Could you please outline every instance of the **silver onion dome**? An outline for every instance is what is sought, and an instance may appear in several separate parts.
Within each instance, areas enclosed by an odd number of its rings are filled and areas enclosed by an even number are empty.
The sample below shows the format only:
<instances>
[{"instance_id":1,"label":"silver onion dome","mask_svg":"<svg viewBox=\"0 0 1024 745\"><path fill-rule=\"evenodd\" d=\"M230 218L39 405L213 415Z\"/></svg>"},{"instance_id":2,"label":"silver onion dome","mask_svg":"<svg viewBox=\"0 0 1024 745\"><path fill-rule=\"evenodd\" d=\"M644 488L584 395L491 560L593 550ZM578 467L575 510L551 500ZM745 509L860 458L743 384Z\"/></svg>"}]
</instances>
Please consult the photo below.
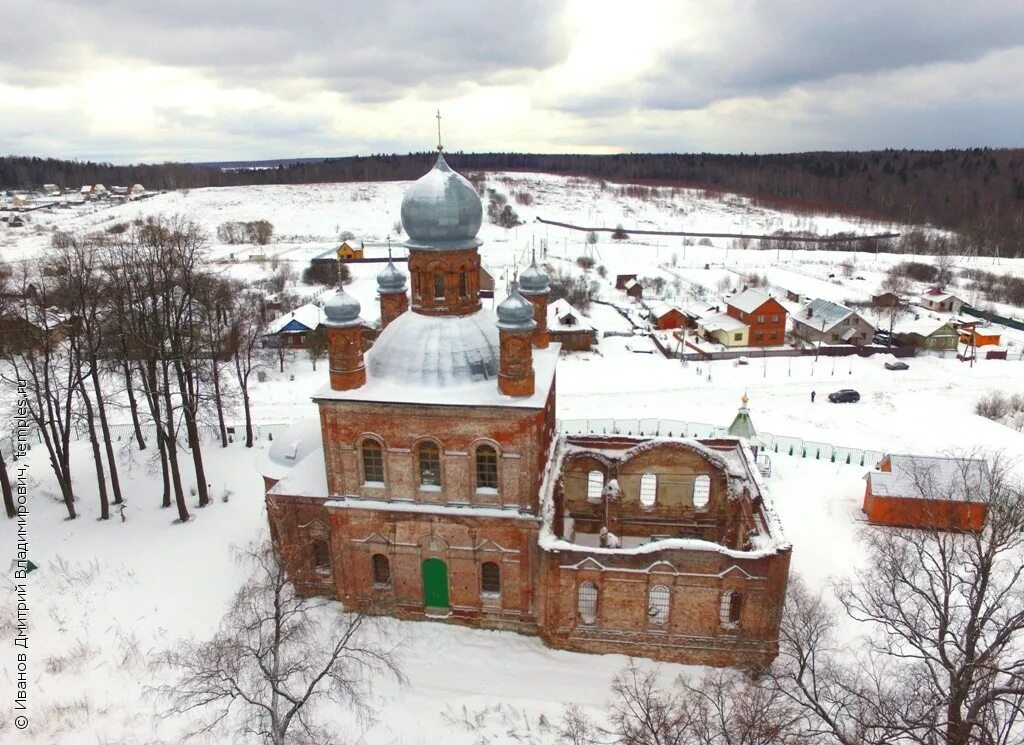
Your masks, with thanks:
<instances>
[{"instance_id":1,"label":"silver onion dome","mask_svg":"<svg viewBox=\"0 0 1024 745\"><path fill-rule=\"evenodd\" d=\"M324 305L324 313L327 319L325 325L333 327L345 327L357 325L363 322L360 317L361 307L358 301L346 292L340 285Z\"/></svg>"},{"instance_id":2,"label":"silver onion dome","mask_svg":"<svg viewBox=\"0 0 1024 745\"><path fill-rule=\"evenodd\" d=\"M377 276L378 291L385 294L392 293L405 292L406 286L406 280L405 275L400 272L390 258L387 265Z\"/></svg>"},{"instance_id":3,"label":"silver onion dome","mask_svg":"<svg viewBox=\"0 0 1024 745\"><path fill-rule=\"evenodd\" d=\"M535 328L536 324L534 320L534 306L519 291L517 285L514 281L511 286L509 296L497 306L496 311L498 318L497 326L501 329L518 330L526 330Z\"/></svg>"},{"instance_id":4,"label":"silver onion dome","mask_svg":"<svg viewBox=\"0 0 1024 745\"><path fill-rule=\"evenodd\" d=\"M444 250L454 248L468 248L478 246L479 242L476 237L482 223L482 205L476 190L469 181L449 167L440 153L435 165L429 172L413 183L405 193L401 207L402 224L409 238L405 245L411 248Z\"/></svg>"},{"instance_id":5,"label":"silver onion dome","mask_svg":"<svg viewBox=\"0 0 1024 745\"><path fill-rule=\"evenodd\" d=\"M528 295L537 295L546 293L550 291L548 275L537 265L535 258L530 266L519 275L519 287L521 294Z\"/></svg>"}]
</instances>

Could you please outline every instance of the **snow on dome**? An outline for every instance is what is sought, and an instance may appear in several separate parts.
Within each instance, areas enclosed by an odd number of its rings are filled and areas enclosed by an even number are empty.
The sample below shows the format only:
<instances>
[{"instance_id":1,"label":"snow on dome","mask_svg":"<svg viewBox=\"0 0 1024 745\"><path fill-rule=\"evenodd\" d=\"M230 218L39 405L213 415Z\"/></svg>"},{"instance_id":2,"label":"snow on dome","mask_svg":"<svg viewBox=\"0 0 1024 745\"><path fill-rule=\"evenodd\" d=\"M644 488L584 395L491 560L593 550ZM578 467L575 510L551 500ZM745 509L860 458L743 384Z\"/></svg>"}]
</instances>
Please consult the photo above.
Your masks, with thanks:
<instances>
[{"instance_id":1,"label":"snow on dome","mask_svg":"<svg viewBox=\"0 0 1024 745\"><path fill-rule=\"evenodd\" d=\"M519 288L523 294L542 294L550 291L548 275L537 265L535 257L530 266L519 275Z\"/></svg>"},{"instance_id":2,"label":"snow on dome","mask_svg":"<svg viewBox=\"0 0 1024 745\"><path fill-rule=\"evenodd\" d=\"M327 320L325 325L339 327L355 325L361 322L360 315L361 307L357 299L346 293L343 287L339 286L325 304L323 309Z\"/></svg>"},{"instance_id":3,"label":"snow on dome","mask_svg":"<svg viewBox=\"0 0 1024 745\"><path fill-rule=\"evenodd\" d=\"M406 278L396 267L391 259L389 258L388 264L377 276L378 291L382 293L391 293L404 292L406 285Z\"/></svg>"},{"instance_id":4,"label":"snow on dome","mask_svg":"<svg viewBox=\"0 0 1024 745\"><path fill-rule=\"evenodd\" d=\"M440 153L434 168L415 182L405 193L401 207L402 224L410 239L405 245L411 248L428 249L468 248L478 246L480 242L475 239L482 223L482 206L479 196L471 183L449 167Z\"/></svg>"},{"instance_id":5,"label":"snow on dome","mask_svg":"<svg viewBox=\"0 0 1024 745\"><path fill-rule=\"evenodd\" d=\"M321 423L318 416L299 420L291 425L282 433L276 436L272 444L265 452L258 464L258 471L265 477L277 480L285 477L294 467L322 445Z\"/></svg>"},{"instance_id":6,"label":"snow on dome","mask_svg":"<svg viewBox=\"0 0 1024 745\"><path fill-rule=\"evenodd\" d=\"M406 312L390 323L381 333L367 354L367 370L372 379L387 379L410 386L437 388L453 386L496 378L498 369L499 343L495 313L485 309L466 316L429 316L413 312Z\"/></svg>"},{"instance_id":7,"label":"snow on dome","mask_svg":"<svg viewBox=\"0 0 1024 745\"><path fill-rule=\"evenodd\" d=\"M519 293L516 283L513 282L509 296L499 304L496 310L499 328L512 329L528 329L535 326L534 317L534 306Z\"/></svg>"}]
</instances>

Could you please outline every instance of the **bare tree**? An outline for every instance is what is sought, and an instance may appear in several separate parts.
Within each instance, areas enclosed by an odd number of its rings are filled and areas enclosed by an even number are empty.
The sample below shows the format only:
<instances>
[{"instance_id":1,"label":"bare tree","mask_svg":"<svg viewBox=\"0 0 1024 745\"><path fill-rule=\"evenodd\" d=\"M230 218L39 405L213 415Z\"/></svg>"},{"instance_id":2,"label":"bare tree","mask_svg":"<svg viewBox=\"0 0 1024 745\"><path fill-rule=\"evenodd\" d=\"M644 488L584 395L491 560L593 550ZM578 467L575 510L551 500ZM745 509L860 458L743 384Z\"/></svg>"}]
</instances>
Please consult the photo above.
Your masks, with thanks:
<instances>
[{"instance_id":1,"label":"bare tree","mask_svg":"<svg viewBox=\"0 0 1024 745\"><path fill-rule=\"evenodd\" d=\"M903 298L911 292L910 282L906 276L894 267L890 269L880 286L881 291L892 293L895 300L884 308L883 318L888 322L889 346L892 346L892 333L897 323L903 318L910 314L910 308L904 303Z\"/></svg>"},{"instance_id":2,"label":"bare tree","mask_svg":"<svg viewBox=\"0 0 1024 745\"><path fill-rule=\"evenodd\" d=\"M265 366L268 360L268 352L262 346L264 328L258 316L251 311L259 297L256 293L239 292L234 295L233 302L227 307L229 331L228 352L232 356L238 387L241 397L245 422L246 437L245 442L246 447L252 447L254 443L254 434L252 422L250 388L252 376Z\"/></svg>"},{"instance_id":3,"label":"bare tree","mask_svg":"<svg viewBox=\"0 0 1024 745\"><path fill-rule=\"evenodd\" d=\"M917 745L1018 745L1024 736L1021 705L1024 700L1024 659L1019 652L1024 641L1024 489L1009 477L1007 465L1000 457L989 457L986 470L960 455L948 472L923 467L908 475L922 495L961 502L967 496L986 507L983 529L973 532L949 529L870 529L863 534L868 558L856 577L837 584L837 598L851 619L865 624L870 633L855 656L837 649L831 633L836 619L823 599L810 593L794 578L780 632L781 655L770 675L775 685L802 709L815 731L831 734L842 745L907 743Z\"/></svg>"},{"instance_id":4,"label":"bare tree","mask_svg":"<svg viewBox=\"0 0 1024 745\"><path fill-rule=\"evenodd\" d=\"M370 697L374 677L383 673L404 681L394 647L372 641L368 632L378 617L357 613L344 613L335 602L320 597L304 598L297 596L286 575L285 564L268 542L236 552L240 561L253 567L252 575L237 592L217 632L206 642L181 642L159 656L159 663L174 674L174 680L154 690L167 701L164 717L199 716L185 737L208 733L215 729L226 729L238 740L251 735L274 745L289 743L332 743L334 734L318 717L320 707L329 703L344 705L364 720L371 714Z\"/></svg>"},{"instance_id":5,"label":"bare tree","mask_svg":"<svg viewBox=\"0 0 1024 745\"><path fill-rule=\"evenodd\" d=\"M323 326L306 335L307 347L307 352L312 364L313 370L316 371L316 365L318 360L323 358L327 351L327 339L326 330Z\"/></svg>"}]
</instances>

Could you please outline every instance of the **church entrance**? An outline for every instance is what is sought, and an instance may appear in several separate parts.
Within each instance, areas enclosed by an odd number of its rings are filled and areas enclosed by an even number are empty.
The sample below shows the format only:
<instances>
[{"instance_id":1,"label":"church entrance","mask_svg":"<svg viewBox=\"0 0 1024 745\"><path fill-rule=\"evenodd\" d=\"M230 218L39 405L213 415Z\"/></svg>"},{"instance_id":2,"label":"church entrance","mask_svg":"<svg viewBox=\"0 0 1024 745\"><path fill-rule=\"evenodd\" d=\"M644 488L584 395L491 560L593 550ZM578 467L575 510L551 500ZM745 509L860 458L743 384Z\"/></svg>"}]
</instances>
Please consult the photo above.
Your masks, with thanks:
<instances>
[{"instance_id":1,"label":"church entrance","mask_svg":"<svg viewBox=\"0 0 1024 745\"><path fill-rule=\"evenodd\" d=\"M424 603L427 609L441 609L446 610L450 607L448 588L448 574L445 562L437 558L430 558L423 561L422 568Z\"/></svg>"}]
</instances>

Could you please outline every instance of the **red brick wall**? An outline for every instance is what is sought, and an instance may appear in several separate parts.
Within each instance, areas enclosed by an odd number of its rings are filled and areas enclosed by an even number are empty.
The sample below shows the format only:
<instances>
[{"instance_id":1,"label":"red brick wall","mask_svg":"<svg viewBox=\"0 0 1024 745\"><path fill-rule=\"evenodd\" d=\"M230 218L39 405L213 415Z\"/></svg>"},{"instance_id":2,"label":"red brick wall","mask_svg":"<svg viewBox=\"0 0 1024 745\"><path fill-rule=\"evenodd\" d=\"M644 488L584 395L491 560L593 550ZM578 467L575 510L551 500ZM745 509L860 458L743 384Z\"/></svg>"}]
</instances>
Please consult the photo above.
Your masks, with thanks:
<instances>
[{"instance_id":1,"label":"red brick wall","mask_svg":"<svg viewBox=\"0 0 1024 745\"><path fill-rule=\"evenodd\" d=\"M977 531L982 528L986 513L986 505L982 504L956 501L893 497L873 495L866 489L863 510L872 524L900 527L947 530L964 530Z\"/></svg>"},{"instance_id":2,"label":"red brick wall","mask_svg":"<svg viewBox=\"0 0 1024 745\"><path fill-rule=\"evenodd\" d=\"M785 342L785 332L787 312L785 308L773 298L769 298L752 313L744 313L733 306L727 306L727 313L731 316L740 320L747 324L750 328L748 340L748 346L771 346L780 345ZM764 322L758 322L758 316L764 316ZM772 322L772 316L776 316L778 321ZM775 338L771 338L774 332Z\"/></svg>"}]
</instances>

